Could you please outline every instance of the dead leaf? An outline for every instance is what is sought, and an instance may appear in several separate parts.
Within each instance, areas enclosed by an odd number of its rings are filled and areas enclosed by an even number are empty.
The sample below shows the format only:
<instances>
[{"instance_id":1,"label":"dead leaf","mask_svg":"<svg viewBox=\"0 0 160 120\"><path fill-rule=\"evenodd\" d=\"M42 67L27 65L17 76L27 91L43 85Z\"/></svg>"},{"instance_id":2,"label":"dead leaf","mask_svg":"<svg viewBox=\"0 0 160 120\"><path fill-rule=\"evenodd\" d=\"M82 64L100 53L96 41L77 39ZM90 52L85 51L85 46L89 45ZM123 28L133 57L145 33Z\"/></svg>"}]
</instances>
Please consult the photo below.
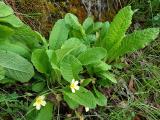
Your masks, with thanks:
<instances>
[{"instance_id":1,"label":"dead leaf","mask_svg":"<svg viewBox=\"0 0 160 120\"><path fill-rule=\"evenodd\" d=\"M135 88L135 84L133 79L132 78L129 82L129 83L128 87L130 91L134 93L136 91Z\"/></svg>"}]
</instances>

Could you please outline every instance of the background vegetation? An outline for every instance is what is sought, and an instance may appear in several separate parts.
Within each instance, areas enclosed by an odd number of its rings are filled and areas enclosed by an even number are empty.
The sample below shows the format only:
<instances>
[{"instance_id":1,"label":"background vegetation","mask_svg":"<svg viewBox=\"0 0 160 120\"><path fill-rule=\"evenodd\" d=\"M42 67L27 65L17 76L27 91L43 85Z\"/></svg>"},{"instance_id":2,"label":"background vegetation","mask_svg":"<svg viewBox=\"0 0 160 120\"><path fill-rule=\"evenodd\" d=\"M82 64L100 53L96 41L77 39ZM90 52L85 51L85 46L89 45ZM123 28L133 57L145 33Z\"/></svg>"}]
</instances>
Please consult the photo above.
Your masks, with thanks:
<instances>
[{"instance_id":1,"label":"background vegetation","mask_svg":"<svg viewBox=\"0 0 160 120\"><path fill-rule=\"evenodd\" d=\"M82 112L80 108L76 114L63 105L63 109L59 106L57 106L54 111L56 115L56 119L72 119L81 118L97 120L99 119L110 120L159 120L160 116L160 37L156 41L152 42L152 44L144 49L134 53L128 55L122 59L123 64L119 65L115 72L118 76L118 84L109 87L104 89L101 89L108 99L108 103L106 107L102 107L91 111L87 113ZM6 3L11 5L14 10L16 15L23 21L34 29L40 32L45 36L48 37L50 31L52 26L57 19L61 18L68 12L76 14L82 22L88 15L93 15L95 20L106 21L106 20L111 21L119 9L129 4L132 6L132 9L138 9L134 16L133 24L128 32L130 32L135 29L139 29L151 27L160 27L160 0L65 0L8 0L4 0ZM30 103L35 97L35 93L30 92L30 82L22 86L20 82L15 85L0 85L0 119L5 120L16 120L19 118L26 118L22 116L24 116L28 107ZM121 69L123 65L125 68ZM53 98L49 98L53 100Z\"/></svg>"}]
</instances>

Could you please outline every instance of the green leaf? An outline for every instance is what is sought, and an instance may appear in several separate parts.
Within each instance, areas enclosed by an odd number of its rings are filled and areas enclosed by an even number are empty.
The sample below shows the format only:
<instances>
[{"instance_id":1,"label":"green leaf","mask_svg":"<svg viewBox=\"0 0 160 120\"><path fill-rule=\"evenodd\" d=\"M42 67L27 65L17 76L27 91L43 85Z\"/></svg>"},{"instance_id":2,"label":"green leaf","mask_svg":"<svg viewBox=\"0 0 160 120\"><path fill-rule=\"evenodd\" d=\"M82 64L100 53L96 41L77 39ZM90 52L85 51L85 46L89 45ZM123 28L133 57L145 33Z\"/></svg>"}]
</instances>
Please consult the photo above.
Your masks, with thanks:
<instances>
[{"instance_id":1,"label":"green leaf","mask_svg":"<svg viewBox=\"0 0 160 120\"><path fill-rule=\"evenodd\" d=\"M35 31L34 32L34 33L37 37L39 44L40 44L44 47L42 48L48 49L48 45L49 47L48 42L47 40L46 40L44 36L42 36L39 32Z\"/></svg>"},{"instance_id":2,"label":"green leaf","mask_svg":"<svg viewBox=\"0 0 160 120\"><path fill-rule=\"evenodd\" d=\"M60 65L60 68L63 78L69 82L71 82L73 78L74 79L79 79L78 73L79 75L80 71L84 70L83 69L82 66L79 60L72 55L67 55L62 61Z\"/></svg>"},{"instance_id":3,"label":"green leaf","mask_svg":"<svg viewBox=\"0 0 160 120\"><path fill-rule=\"evenodd\" d=\"M111 52L109 55L110 56L109 59L110 61L118 57L119 56L121 56L129 52L133 52L141 48L143 48L149 43L157 37L159 33L159 28L148 28L148 29L136 31L135 32L128 35L122 40L121 44L116 50Z\"/></svg>"},{"instance_id":4,"label":"green leaf","mask_svg":"<svg viewBox=\"0 0 160 120\"><path fill-rule=\"evenodd\" d=\"M70 49L74 47L79 47L81 43L82 45L82 42L77 38L71 38L66 41L64 43L61 48L61 49L65 49L70 48Z\"/></svg>"},{"instance_id":5,"label":"green leaf","mask_svg":"<svg viewBox=\"0 0 160 120\"><path fill-rule=\"evenodd\" d=\"M57 57L57 55L55 51L53 50L47 50L47 55L48 53L49 58L52 68L52 69L56 69L56 70L60 71L58 62Z\"/></svg>"},{"instance_id":6,"label":"green leaf","mask_svg":"<svg viewBox=\"0 0 160 120\"><path fill-rule=\"evenodd\" d=\"M34 83L32 86L32 91L37 92L41 92L44 88L46 84L44 83L46 82L36 82L38 83Z\"/></svg>"},{"instance_id":7,"label":"green leaf","mask_svg":"<svg viewBox=\"0 0 160 120\"><path fill-rule=\"evenodd\" d=\"M48 56L50 63L51 61L54 53L55 54L56 54L54 50L48 49L50 50L46 50L46 52Z\"/></svg>"},{"instance_id":8,"label":"green leaf","mask_svg":"<svg viewBox=\"0 0 160 120\"><path fill-rule=\"evenodd\" d=\"M74 101L70 98L68 96L64 95L64 99L67 103L71 109L75 109L78 108L79 104L78 103Z\"/></svg>"},{"instance_id":9,"label":"green leaf","mask_svg":"<svg viewBox=\"0 0 160 120\"><path fill-rule=\"evenodd\" d=\"M13 26L14 27L20 27L24 25L24 24L19 18L14 15L9 15L9 16L1 18L0 19L0 23L7 23Z\"/></svg>"},{"instance_id":10,"label":"green leaf","mask_svg":"<svg viewBox=\"0 0 160 120\"><path fill-rule=\"evenodd\" d=\"M46 49L35 49L37 50L33 51L32 55L31 60L33 64L37 70L38 71L42 73L48 74L50 72L50 68L51 68L48 56L45 50Z\"/></svg>"},{"instance_id":11,"label":"green leaf","mask_svg":"<svg viewBox=\"0 0 160 120\"><path fill-rule=\"evenodd\" d=\"M106 56L107 52L104 48L98 47L94 47L96 48L90 48L88 49L84 52L79 55L78 58L83 65L84 65L92 64L98 62Z\"/></svg>"},{"instance_id":12,"label":"green leaf","mask_svg":"<svg viewBox=\"0 0 160 120\"><path fill-rule=\"evenodd\" d=\"M58 66L57 55L55 51L53 50L46 50L47 56L48 54L49 62L50 62L53 69L59 69Z\"/></svg>"},{"instance_id":13,"label":"green leaf","mask_svg":"<svg viewBox=\"0 0 160 120\"><path fill-rule=\"evenodd\" d=\"M53 118L53 103L49 102L47 102L46 106L42 107L42 108L35 119L36 120L52 120Z\"/></svg>"},{"instance_id":14,"label":"green leaf","mask_svg":"<svg viewBox=\"0 0 160 120\"><path fill-rule=\"evenodd\" d=\"M48 50L46 51L49 58L50 63L52 68L51 71L50 75L51 73L51 78L53 81L57 81L60 82L61 80L61 76L60 65L59 65L56 52L53 50Z\"/></svg>"},{"instance_id":15,"label":"green leaf","mask_svg":"<svg viewBox=\"0 0 160 120\"><path fill-rule=\"evenodd\" d=\"M4 79L0 80L0 84L16 84L16 81L14 79L6 78L2 78Z\"/></svg>"},{"instance_id":16,"label":"green leaf","mask_svg":"<svg viewBox=\"0 0 160 120\"><path fill-rule=\"evenodd\" d=\"M86 106L90 108L95 108L96 106L96 101L94 95L91 93L93 92L91 92L86 89L82 87L79 87L81 88L74 93L73 94L69 88L65 88L63 92L63 94L67 96L74 101L81 105Z\"/></svg>"},{"instance_id":17,"label":"green leaf","mask_svg":"<svg viewBox=\"0 0 160 120\"><path fill-rule=\"evenodd\" d=\"M5 78L5 72L4 68L0 66L0 81Z\"/></svg>"},{"instance_id":18,"label":"green leaf","mask_svg":"<svg viewBox=\"0 0 160 120\"><path fill-rule=\"evenodd\" d=\"M71 29L69 33L69 38L72 37L80 39L84 39L82 38L84 37L80 31L81 30L77 30L70 28Z\"/></svg>"},{"instance_id":19,"label":"green leaf","mask_svg":"<svg viewBox=\"0 0 160 120\"><path fill-rule=\"evenodd\" d=\"M81 84L82 87L84 87L88 85L89 83L93 81L93 79L89 78L88 79L84 79L82 83Z\"/></svg>"},{"instance_id":20,"label":"green leaf","mask_svg":"<svg viewBox=\"0 0 160 120\"><path fill-rule=\"evenodd\" d=\"M71 53L70 54L77 56L81 53L85 51L87 48L82 42L83 41L78 40L80 39L75 38L71 38L66 41L64 43L61 48L62 49L73 49Z\"/></svg>"},{"instance_id":21,"label":"green leaf","mask_svg":"<svg viewBox=\"0 0 160 120\"><path fill-rule=\"evenodd\" d=\"M125 33L129 27L131 23L133 12L134 11L132 11L130 6L127 6L120 10L111 23L110 28L109 26L109 30L104 39L102 43L105 43L103 47L105 47L108 51L115 47L116 47L120 44L121 40L125 37Z\"/></svg>"},{"instance_id":22,"label":"green leaf","mask_svg":"<svg viewBox=\"0 0 160 120\"><path fill-rule=\"evenodd\" d=\"M107 88L110 86L113 86L112 82L106 78L101 78L103 79L99 79L96 83L104 87L108 87Z\"/></svg>"},{"instance_id":23,"label":"green leaf","mask_svg":"<svg viewBox=\"0 0 160 120\"><path fill-rule=\"evenodd\" d=\"M17 28L15 28L15 32L10 38L10 40L14 41L12 42L16 42L18 41L25 44L26 46L27 44L27 47L31 49L31 50L37 48L41 47L40 42L42 42L42 40L41 36L38 35L40 34L36 34L38 33L34 31L28 26L24 25L24 26Z\"/></svg>"},{"instance_id":24,"label":"green leaf","mask_svg":"<svg viewBox=\"0 0 160 120\"><path fill-rule=\"evenodd\" d=\"M67 40L68 36L69 30L66 26L65 21L64 23L64 19L61 19L57 21L54 26L51 32L49 40L49 45L51 49L59 49L65 40Z\"/></svg>"},{"instance_id":25,"label":"green leaf","mask_svg":"<svg viewBox=\"0 0 160 120\"><path fill-rule=\"evenodd\" d=\"M71 27L76 30L80 30L82 26L81 25L78 20L78 18L74 15L70 13L68 13L66 14L64 20L65 18L65 23Z\"/></svg>"},{"instance_id":26,"label":"green leaf","mask_svg":"<svg viewBox=\"0 0 160 120\"><path fill-rule=\"evenodd\" d=\"M27 82L32 78L34 74L34 70L32 64L29 62L24 58L15 53L8 51L0 50L0 66L1 66L5 69L6 73L6 77L7 75L8 77L16 80L22 82Z\"/></svg>"},{"instance_id":27,"label":"green leaf","mask_svg":"<svg viewBox=\"0 0 160 120\"><path fill-rule=\"evenodd\" d=\"M80 40L76 38L72 38L68 40L62 45L61 49L59 49L55 51L57 56L57 60L59 64L65 56L69 54L75 55L75 56L84 51L85 49L86 51L86 46L79 41Z\"/></svg>"},{"instance_id":28,"label":"green leaf","mask_svg":"<svg viewBox=\"0 0 160 120\"><path fill-rule=\"evenodd\" d=\"M94 33L101 29L103 24L101 23L103 22L98 22L94 23L93 29L89 32L91 33Z\"/></svg>"},{"instance_id":29,"label":"green leaf","mask_svg":"<svg viewBox=\"0 0 160 120\"><path fill-rule=\"evenodd\" d=\"M96 35L92 34L88 34L90 35L87 35L84 37L83 38L85 45L90 46L95 43L96 39L97 41Z\"/></svg>"},{"instance_id":30,"label":"green leaf","mask_svg":"<svg viewBox=\"0 0 160 120\"><path fill-rule=\"evenodd\" d=\"M96 42L96 46L102 46L106 44L105 42L107 41L104 40L105 36L107 36L109 30L110 24L108 21L104 23L103 22L102 28L99 33L99 37L97 41Z\"/></svg>"},{"instance_id":31,"label":"green leaf","mask_svg":"<svg viewBox=\"0 0 160 120\"><path fill-rule=\"evenodd\" d=\"M11 43L8 41L0 41L0 50L4 50L13 52L18 54L26 58L30 58L31 54L30 55L30 50L24 45L22 43L16 42L18 43L14 42L16 43Z\"/></svg>"},{"instance_id":32,"label":"green leaf","mask_svg":"<svg viewBox=\"0 0 160 120\"><path fill-rule=\"evenodd\" d=\"M79 22L77 17L74 15L70 13L68 13L66 14L64 20L65 18L65 23L71 27L72 28L76 30L79 30L83 36L84 34L85 36L85 32L82 26Z\"/></svg>"},{"instance_id":33,"label":"green leaf","mask_svg":"<svg viewBox=\"0 0 160 120\"><path fill-rule=\"evenodd\" d=\"M99 73L102 78L104 79L108 78L107 79L114 83L117 83L117 81L114 74L113 74L109 72L101 72L103 73Z\"/></svg>"},{"instance_id":34,"label":"green leaf","mask_svg":"<svg viewBox=\"0 0 160 120\"><path fill-rule=\"evenodd\" d=\"M12 8L4 3L5 2L0 1L0 17L5 17L10 15L14 13L13 12Z\"/></svg>"},{"instance_id":35,"label":"green leaf","mask_svg":"<svg viewBox=\"0 0 160 120\"><path fill-rule=\"evenodd\" d=\"M75 48L66 48L64 49L59 49L54 52L56 52L57 60L58 64L62 61L64 57L71 53L74 49Z\"/></svg>"},{"instance_id":36,"label":"green leaf","mask_svg":"<svg viewBox=\"0 0 160 120\"><path fill-rule=\"evenodd\" d=\"M107 102L107 100L105 96L100 92L97 90L96 90L95 86L94 88L95 95L96 103L100 106L106 106Z\"/></svg>"},{"instance_id":37,"label":"green leaf","mask_svg":"<svg viewBox=\"0 0 160 120\"><path fill-rule=\"evenodd\" d=\"M109 65L102 61L100 61L100 62L94 65L94 72L97 73L106 71L111 69L111 65Z\"/></svg>"},{"instance_id":38,"label":"green leaf","mask_svg":"<svg viewBox=\"0 0 160 120\"><path fill-rule=\"evenodd\" d=\"M0 24L0 40L4 40L5 38L9 38L10 36L14 34L14 30L11 28L7 26L3 25Z\"/></svg>"},{"instance_id":39,"label":"green leaf","mask_svg":"<svg viewBox=\"0 0 160 120\"><path fill-rule=\"evenodd\" d=\"M103 22L102 28L100 32L100 38L103 39L104 39L104 38L107 34L109 30L110 24L108 21L104 23Z\"/></svg>"},{"instance_id":40,"label":"green leaf","mask_svg":"<svg viewBox=\"0 0 160 120\"><path fill-rule=\"evenodd\" d=\"M87 17L83 23L83 27L86 32L87 34L89 30L89 29L93 28L94 22L92 17Z\"/></svg>"}]
</instances>

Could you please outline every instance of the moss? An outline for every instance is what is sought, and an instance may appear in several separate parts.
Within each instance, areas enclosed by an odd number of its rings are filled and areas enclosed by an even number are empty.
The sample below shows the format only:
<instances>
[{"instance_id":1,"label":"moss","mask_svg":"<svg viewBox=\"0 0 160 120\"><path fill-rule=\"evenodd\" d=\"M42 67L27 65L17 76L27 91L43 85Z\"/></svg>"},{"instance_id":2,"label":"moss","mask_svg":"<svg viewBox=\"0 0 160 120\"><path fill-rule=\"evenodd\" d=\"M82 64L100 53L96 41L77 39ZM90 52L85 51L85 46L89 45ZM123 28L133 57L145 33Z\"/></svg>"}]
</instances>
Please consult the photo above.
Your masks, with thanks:
<instances>
[{"instance_id":1,"label":"moss","mask_svg":"<svg viewBox=\"0 0 160 120\"><path fill-rule=\"evenodd\" d=\"M49 34L49 31L51 31L52 26L55 22L58 19L63 18L65 14L69 12L74 14L79 18L80 22L84 21L84 19L88 16L88 5L89 0L86 0L85 3L80 0L57 1L54 1L56 2L45 0L15 0L9 1L11 0L6 0L14 9L17 13L22 13L20 14L16 14L19 16L22 21L31 26L34 30L38 31L48 38ZM112 21L113 18L116 13L122 6L120 5L125 4L127 3L125 2L113 2L112 0L108 0L109 4L104 0L102 0L101 6L99 6L101 4L95 0L95 1L91 1L91 8L89 11L90 12L93 17L94 15L95 20L100 21ZM100 11L99 7L102 7Z\"/></svg>"}]
</instances>

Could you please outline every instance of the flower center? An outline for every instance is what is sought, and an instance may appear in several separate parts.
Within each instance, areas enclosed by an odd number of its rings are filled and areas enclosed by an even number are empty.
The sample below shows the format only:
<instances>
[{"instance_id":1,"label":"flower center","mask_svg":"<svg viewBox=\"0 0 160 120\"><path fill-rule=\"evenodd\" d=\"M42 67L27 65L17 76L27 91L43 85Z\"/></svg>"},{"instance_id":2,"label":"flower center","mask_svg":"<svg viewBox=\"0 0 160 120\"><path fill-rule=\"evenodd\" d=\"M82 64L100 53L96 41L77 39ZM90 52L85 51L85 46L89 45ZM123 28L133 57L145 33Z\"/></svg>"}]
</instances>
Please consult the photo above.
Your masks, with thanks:
<instances>
[{"instance_id":1,"label":"flower center","mask_svg":"<svg viewBox=\"0 0 160 120\"><path fill-rule=\"evenodd\" d=\"M75 84L73 83L69 86L73 89L75 88Z\"/></svg>"},{"instance_id":2,"label":"flower center","mask_svg":"<svg viewBox=\"0 0 160 120\"><path fill-rule=\"evenodd\" d=\"M41 104L42 102L42 100L41 99L37 99L36 102L37 104Z\"/></svg>"}]
</instances>

